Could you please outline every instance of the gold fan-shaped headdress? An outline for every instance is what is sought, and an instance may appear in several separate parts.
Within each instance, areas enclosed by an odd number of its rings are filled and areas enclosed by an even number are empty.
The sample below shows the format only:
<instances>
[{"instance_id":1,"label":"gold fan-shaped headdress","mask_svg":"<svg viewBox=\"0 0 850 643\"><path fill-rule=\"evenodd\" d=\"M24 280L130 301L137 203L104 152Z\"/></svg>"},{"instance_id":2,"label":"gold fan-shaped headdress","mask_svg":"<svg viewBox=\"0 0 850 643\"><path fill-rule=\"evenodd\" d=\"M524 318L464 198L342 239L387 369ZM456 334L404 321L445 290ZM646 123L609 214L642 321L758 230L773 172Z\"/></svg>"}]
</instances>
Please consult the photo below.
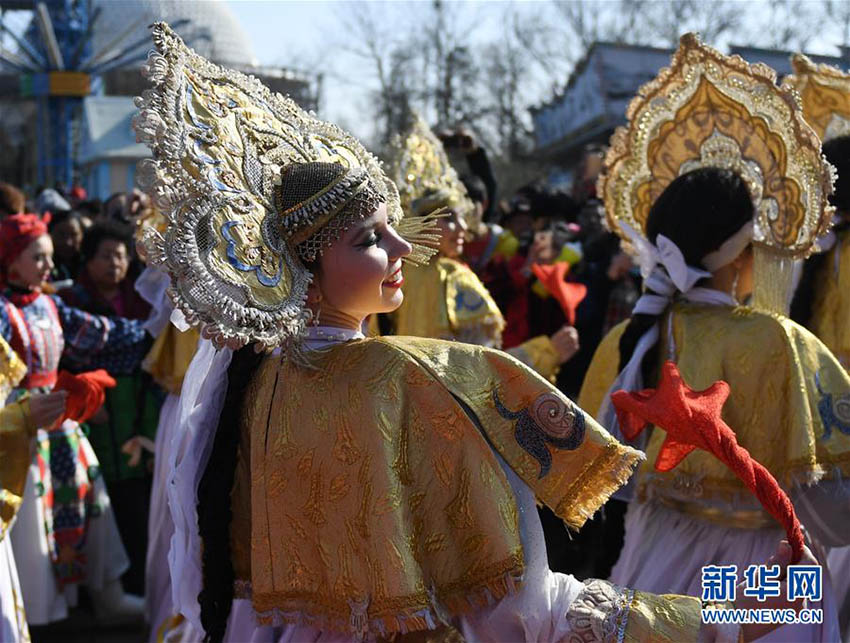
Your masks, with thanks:
<instances>
[{"instance_id":1,"label":"gold fan-shaped headdress","mask_svg":"<svg viewBox=\"0 0 850 643\"><path fill-rule=\"evenodd\" d=\"M168 223L164 235L150 226L144 237L149 260L165 267L172 279L172 298L190 324L199 324L217 344L242 345L253 341L269 349L299 337L309 316L304 300L312 276L306 265L332 240L325 228L339 233L346 222L333 218L340 213L350 218L386 202L389 222L416 239L419 224L405 225L397 190L378 162L358 141L338 127L305 112L289 98L271 92L255 78L213 64L190 49L164 22L153 25L154 52L150 54L144 72L154 86L137 99L138 113L133 122L139 140L149 145L154 157L139 163L139 184L149 192ZM432 251L418 246L412 257L426 261Z\"/></svg>"},{"instance_id":2,"label":"gold fan-shaped headdress","mask_svg":"<svg viewBox=\"0 0 850 643\"><path fill-rule=\"evenodd\" d=\"M402 208L406 215L424 215L443 207L451 208L461 216L466 216L474 209L474 205L468 196L465 188L451 164L442 143L419 114L411 112L408 126L403 132L394 136L391 142L389 156L390 174L398 187Z\"/></svg>"},{"instance_id":3,"label":"gold fan-shaped headdress","mask_svg":"<svg viewBox=\"0 0 850 643\"><path fill-rule=\"evenodd\" d=\"M644 235L650 208L665 188L679 175L705 166L735 170L748 185L755 207L753 242L756 252L754 304L770 310L781 311L786 309L793 259L810 254L816 239L828 230L832 210L826 199L832 190L832 169L822 156L818 137L805 121L798 101L790 87L777 88L775 72L764 64L749 64L738 56L726 56L701 43L695 34L685 34L668 68L662 69L655 79L641 87L627 109L628 125L615 131L605 161L606 171L599 178L598 193L603 197L609 226L626 240L622 222Z\"/></svg>"},{"instance_id":4,"label":"gold fan-shaped headdress","mask_svg":"<svg viewBox=\"0 0 850 643\"><path fill-rule=\"evenodd\" d=\"M823 64L816 64L803 54L794 54L791 59L793 75L786 77L783 84L793 87L800 93L803 112L806 120L824 142L837 137L850 135L850 75L835 67Z\"/></svg>"}]
</instances>

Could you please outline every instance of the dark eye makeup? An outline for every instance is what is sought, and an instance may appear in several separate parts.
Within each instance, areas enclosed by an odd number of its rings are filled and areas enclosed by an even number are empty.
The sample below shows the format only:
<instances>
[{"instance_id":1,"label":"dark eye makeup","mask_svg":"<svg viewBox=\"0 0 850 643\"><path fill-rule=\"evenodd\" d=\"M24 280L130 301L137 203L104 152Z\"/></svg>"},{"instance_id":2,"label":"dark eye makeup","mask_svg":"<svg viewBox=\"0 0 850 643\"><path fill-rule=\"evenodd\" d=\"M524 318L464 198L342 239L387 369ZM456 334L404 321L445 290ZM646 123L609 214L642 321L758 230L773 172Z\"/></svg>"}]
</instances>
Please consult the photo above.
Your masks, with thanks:
<instances>
[{"instance_id":1,"label":"dark eye makeup","mask_svg":"<svg viewBox=\"0 0 850 643\"><path fill-rule=\"evenodd\" d=\"M372 230L367 235L361 242L357 244L358 247L365 248L375 245L381 241L382 235Z\"/></svg>"}]
</instances>

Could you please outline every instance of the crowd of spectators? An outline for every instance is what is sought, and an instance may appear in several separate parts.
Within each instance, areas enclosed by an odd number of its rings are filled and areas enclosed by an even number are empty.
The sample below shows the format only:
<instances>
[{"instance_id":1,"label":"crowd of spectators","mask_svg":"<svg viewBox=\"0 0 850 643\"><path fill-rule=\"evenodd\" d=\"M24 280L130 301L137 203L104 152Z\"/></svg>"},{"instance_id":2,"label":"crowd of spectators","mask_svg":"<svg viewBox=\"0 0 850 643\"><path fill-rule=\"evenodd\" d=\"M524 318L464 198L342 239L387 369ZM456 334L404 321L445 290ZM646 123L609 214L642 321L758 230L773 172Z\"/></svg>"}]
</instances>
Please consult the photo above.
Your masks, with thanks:
<instances>
[{"instance_id":1,"label":"crowd of spectators","mask_svg":"<svg viewBox=\"0 0 850 643\"><path fill-rule=\"evenodd\" d=\"M57 294L69 305L92 314L133 319L146 319L151 309L135 290L135 280L144 268L135 252L134 223L151 209L149 198L138 190L114 194L104 202L87 198L84 188L76 186L70 190L51 188L39 190L31 200L19 189L7 183L0 183L0 217L25 212L36 212L47 222L54 249L51 279L44 289ZM89 439L100 462L101 472L106 483L120 534L130 560L130 567L122 579L125 589L132 594L144 595L144 585L148 508L150 497L153 446L160 408L165 394L135 362L126 369L121 369L119 357L116 371L111 373L118 385L107 390L104 406L88 423ZM64 360L60 367L75 372L77 366Z\"/></svg>"}]
</instances>

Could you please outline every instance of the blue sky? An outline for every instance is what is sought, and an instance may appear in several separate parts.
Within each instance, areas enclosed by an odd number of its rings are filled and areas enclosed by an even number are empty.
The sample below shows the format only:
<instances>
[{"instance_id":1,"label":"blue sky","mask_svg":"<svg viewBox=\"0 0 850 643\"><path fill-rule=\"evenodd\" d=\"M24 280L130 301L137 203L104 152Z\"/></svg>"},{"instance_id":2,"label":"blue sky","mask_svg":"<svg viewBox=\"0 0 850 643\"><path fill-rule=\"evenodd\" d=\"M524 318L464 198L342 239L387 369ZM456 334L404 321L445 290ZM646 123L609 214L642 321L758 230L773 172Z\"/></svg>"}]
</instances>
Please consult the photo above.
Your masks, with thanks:
<instances>
[{"instance_id":1,"label":"blue sky","mask_svg":"<svg viewBox=\"0 0 850 643\"><path fill-rule=\"evenodd\" d=\"M291 66L306 70L316 70L324 72L322 116L338 123L359 137L369 138L373 132L368 91L376 85L371 68L348 50L355 45L348 38L345 23L351 12L362 10L364 5L382 19L382 26L390 29L397 23L410 24L418 12L428 10L431 0L375 0L365 3L341 0L227 0L251 40L260 64ZM474 20L474 31L469 35L471 39L491 37L500 31L492 5L506 6L506 2L473 1L452 3L461 7L464 18ZM548 0L532 0L518 3L528 10L541 10L548 7Z\"/></svg>"},{"instance_id":2,"label":"blue sky","mask_svg":"<svg viewBox=\"0 0 850 643\"><path fill-rule=\"evenodd\" d=\"M368 91L376 85L371 67L349 51L353 44L344 22L355 11L369 10L378 17L389 38L406 33L429 8L431 0L374 0L364 3L334 0L226 0L236 14L252 42L256 54L261 64L283 65L324 72L322 116L338 122L358 136L369 138L372 132ZM506 27L500 20L504 9L511 7L524 16L546 16L547 20L559 20L550 0L506 0L486 2L482 0L446 0L460 20L470 26L470 40L494 40ZM757 7L748 0L739 0L748 10L742 29L760 39L768 28L767 2L760 2L764 7ZM806 47L807 52L837 55L835 25L828 22ZM792 12L802 21L806 12L823 11L811 0L792 3ZM539 95L529 96L531 103L543 102L548 98L541 82ZM733 37L735 44L753 44L738 35ZM712 43L723 51L727 42Z\"/></svg>"}]
</instances>

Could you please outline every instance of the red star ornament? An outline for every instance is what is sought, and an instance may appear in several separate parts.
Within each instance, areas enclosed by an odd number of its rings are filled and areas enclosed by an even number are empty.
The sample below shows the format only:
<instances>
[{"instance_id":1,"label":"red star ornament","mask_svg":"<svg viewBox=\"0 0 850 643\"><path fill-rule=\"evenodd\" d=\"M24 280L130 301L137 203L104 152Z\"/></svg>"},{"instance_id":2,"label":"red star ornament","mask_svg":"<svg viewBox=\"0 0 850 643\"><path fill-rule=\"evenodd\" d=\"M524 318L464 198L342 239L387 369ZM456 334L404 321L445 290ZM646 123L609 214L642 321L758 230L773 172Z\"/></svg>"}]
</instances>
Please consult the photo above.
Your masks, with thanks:
<instances>
[{"instance_id":1,"label":"red star ornament","mask_svg":"<svg viewBox=\"0 0 850 643\"><path fill-rule=\"evenodd\" d=\"M587 294L587 289L585 285L566 281L566 276L570 267L568 262L557 262L551 265L537 264L532 264L531 268L536 278L543 284L546 289L559 303L570 326L575 326L576 310Z\"/></svg>"},{"instance_id":2,"label":"red star ornament","mask_svg":"<svg viewBox=\"0 0 850 643\"><path fill-rule=\"evenodd\" d=\"M724 381L718 381L703 391L694 391L684 381L675 363L668 361L662 367L658 388L633 393L621 390L613 393L611 398L616 410L621 429L627 439L632 440L651 423L667 432L655 463L655 470L670 471L697 447L712 454L733 471L756 496L767 511L785 527L792 550L792 562L799 561L803 548L803 538L800 524L790 499L770 472L737 443L735 432L721 419L722 409L730 393L730 386Z\"/></svg>"}]
</instances>

